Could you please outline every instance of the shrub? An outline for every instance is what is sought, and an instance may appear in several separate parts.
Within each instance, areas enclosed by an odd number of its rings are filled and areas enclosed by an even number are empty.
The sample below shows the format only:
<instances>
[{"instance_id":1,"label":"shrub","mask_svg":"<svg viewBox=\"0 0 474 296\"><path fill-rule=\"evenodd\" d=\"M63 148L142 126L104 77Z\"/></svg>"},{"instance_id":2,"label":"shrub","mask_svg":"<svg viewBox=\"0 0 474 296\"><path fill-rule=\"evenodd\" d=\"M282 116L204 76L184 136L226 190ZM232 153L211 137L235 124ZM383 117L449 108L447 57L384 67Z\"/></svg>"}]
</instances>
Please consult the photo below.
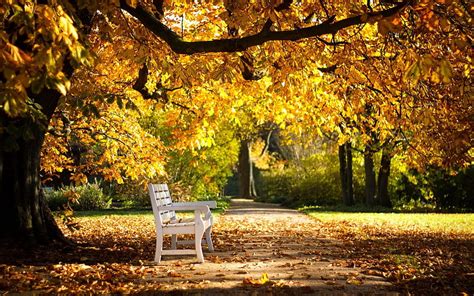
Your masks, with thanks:
<instances>
[{"instance_id":1,"label":"shrub","mask_svg":"<svg viewBox=\"0 0 474 296\"><path fill-rule=\"evenodd\" d=\"M49 207L54 210L61 209L67 202L71 206L73 210L88 210L105 209L110 207L112 199L108 196L104 194L98 182L88 183L84 185L76 186L66 186L58 190L45 190L45 197Z\"/></svg>"},{"instance_id":2,"label":"shrub","mask_svg":"<svg viewBox=\"0 0 474 296\"><path fill-rule=\"evenodd\" d=\"M44 193L46 201L50 209L54 211L55 210L61 210L66 203L68 202L68 198L65 196L63 191L61 190L44 190Z\"/></svg>"},{"instance_id":3,"label":"shrub","mask_svg":"<svg viewBox=\"0 0 474 296\"><path fill-rule=\"evenodd\" d=\"M449 210L474 209L474 197L472 193L474 190L474 165L453 173L438 167L430 167L423 172L419 172L415 170L410 170L406 172L397 180L396 189L397 200L396 201L397 206L401 208L418 207L433 207L444 210Z\"/></svg>"},{"instance_id":4,"label":"shrub","mask_svg":"<svg viewBox=\"0 0 474 296\"><path fill-rule=\"evenodd\" d=\"M337 154L318 153L299 161L290 161L288 165L284 168L271 170L262 172L261 180L262 196L258 199L262 200L281 203L285 205L296 207L308 205L333 205L339 203L341 198L340 180ZM360 194L363 190L362 185L358 181L358 176L363 173L354 160L354 188L355 194Z\"/></svg>"},{"instance_id":5,"label":"shrub","mask_svg":"<svg viewBox=\"0 0 474 296\"><path fill-rule=\"evenodd\" d=\"M142 182L138 181L131 181L131 180L123 184L115 184L113 183L108 186L108 190L120 207L131 208L137 208L150 207L150 200L147 187Z\"/></svg>"},{"instance_id":6,"label":"shrub","mask_svg":"<svg viewBox=\"0 0 474 296\"><path fill-rule=\"evenodd\" d=\"M91 183L81 186L75 187L76 191L79 195L79 201L75 209L73 205L73 209L80 210L85 210L104 209L109 208L112 200L110 197L105 195L97 182Z\"/></svg>"}]
</instances>

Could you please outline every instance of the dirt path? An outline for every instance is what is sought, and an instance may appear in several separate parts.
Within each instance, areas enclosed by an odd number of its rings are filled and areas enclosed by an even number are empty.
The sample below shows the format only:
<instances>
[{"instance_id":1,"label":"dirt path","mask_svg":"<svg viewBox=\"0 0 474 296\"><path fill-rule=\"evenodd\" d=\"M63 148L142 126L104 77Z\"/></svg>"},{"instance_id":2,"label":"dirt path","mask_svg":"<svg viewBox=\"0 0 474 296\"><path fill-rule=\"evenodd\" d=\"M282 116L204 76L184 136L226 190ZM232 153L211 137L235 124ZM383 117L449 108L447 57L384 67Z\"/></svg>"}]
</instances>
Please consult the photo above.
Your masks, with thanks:
<instances>
[{"instance_id":1,"label":"dirt path","mask_svg":"<svg viewBox=\"0 0 474 296\"><path fill-rule=\"evenodd\" d=\"M199 293L206 295L212 294L245 295L269 295L334 294L338 295L355 294L394 294L391 284L380 277L362 274L360 268L348 267L345 260L344 242L330 238L328 229L324 229L320 223L294 210L286 209L276 205L254 202L250 200L233 199L229 210L223 215L217 217L214 231L215 253L205 253L206 264L193 264L194 258L172 257L164 257L163 268L168 268L169 277L162 278L166 290L175 290L178 286L185 287L190 294ZM258 281L265 272L270 281L261 286Z\"/></svg>"}]
</instances>

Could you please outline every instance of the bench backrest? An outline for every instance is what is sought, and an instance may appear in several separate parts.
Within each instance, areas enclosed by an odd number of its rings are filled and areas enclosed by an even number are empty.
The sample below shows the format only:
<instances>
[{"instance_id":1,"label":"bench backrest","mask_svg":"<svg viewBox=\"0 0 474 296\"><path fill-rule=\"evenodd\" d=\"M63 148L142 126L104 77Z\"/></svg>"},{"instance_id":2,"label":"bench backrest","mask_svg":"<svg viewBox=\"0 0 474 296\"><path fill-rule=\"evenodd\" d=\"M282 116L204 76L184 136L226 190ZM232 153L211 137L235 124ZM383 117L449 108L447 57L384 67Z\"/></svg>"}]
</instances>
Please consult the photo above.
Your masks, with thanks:
<instances>
[{"instance_id":1,"label":"bench backrest","mask_svg":"<svg viewBox=\"0 0 474 296\"><path fill-rule=\"evenodd\" d=\"M158 207L163 206L171 205L172 201L169 189L167 184L149 184L148 187L152 206L155 218L157 225L162 225L168 221L176 219L175 211L166 211L158 212Z\"/></svg>"}]
</instances>

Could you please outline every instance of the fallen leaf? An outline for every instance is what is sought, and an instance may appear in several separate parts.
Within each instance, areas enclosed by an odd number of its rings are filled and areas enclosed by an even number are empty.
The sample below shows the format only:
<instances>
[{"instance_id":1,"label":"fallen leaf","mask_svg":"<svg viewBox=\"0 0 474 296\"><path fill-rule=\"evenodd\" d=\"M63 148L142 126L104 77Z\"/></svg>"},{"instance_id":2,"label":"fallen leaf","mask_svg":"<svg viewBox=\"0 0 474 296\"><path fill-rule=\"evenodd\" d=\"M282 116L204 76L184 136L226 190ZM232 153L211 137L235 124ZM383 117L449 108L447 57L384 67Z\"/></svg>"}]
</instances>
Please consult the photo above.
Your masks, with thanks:
<instances>
[{"instance_id":1,"label":"fallen leaf","mask_svg":"<svg viewBox=\"0 0 474 296\"><path fill-rule=\"evenodd\" d=\"M170 277L181 278L185 276L173 270L169 270L171 271L168 271L167 275Z\"/></svg>"},{"instance_id":2,"label":"fallen leaf","mask_svg":"<svg viewBox=\"0 0 474 296\"><path fill-rule=\"evenodd\" d=\"M353 285L362 285L363 283L362 279L355 277L349 277L346 281L346 283Z\"/></svg>"},{"instance_id":3,"label":"fallen leaf","mask_svg":"<svg viewBox=\"0 0 474 296\"><path fill-rule=\"evenodd\" d=\"M325 281L324 283L327 285L336 285L338 284L334 281Z\"/></svg>"},{"instance_id":4,"label":"fallen leaf","mask_svg":"<svg viewBox=\"0 0 474 296\"><path fill-rule=\"evenodd\" d=\"M243 284L246 285L256 286L260 286L264 285L269 282L269 279L267 273L263 273L260 278L256 279L255 279L248 277L243 280Z\"/></svg>"}]
</instances>

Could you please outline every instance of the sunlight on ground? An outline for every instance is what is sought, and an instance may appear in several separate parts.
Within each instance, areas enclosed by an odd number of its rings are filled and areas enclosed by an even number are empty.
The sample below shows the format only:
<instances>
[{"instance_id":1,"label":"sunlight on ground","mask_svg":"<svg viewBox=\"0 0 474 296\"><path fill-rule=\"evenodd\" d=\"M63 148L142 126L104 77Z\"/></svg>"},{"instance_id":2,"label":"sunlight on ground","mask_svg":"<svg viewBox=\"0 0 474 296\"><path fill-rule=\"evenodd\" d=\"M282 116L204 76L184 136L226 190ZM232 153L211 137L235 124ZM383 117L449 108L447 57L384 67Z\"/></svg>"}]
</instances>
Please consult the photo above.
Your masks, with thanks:
<instances>
[{"instance_id":1,"label":"sunlight on ground","mask_svg":"<svg viewBox=\"0 0 474 296\"><path fill-rule=\"evenodd\" d=\"M463 234L474 234L474 214L437 214L431 213L427 214L421 213L355 213L333 212L313 212L308 215L324 222L334 222L345 221L352 224L379 226L388 226L400 228L406 230L411 230L415 229L422 230L427 230L435 232L451 232Z\"/></svg>"},{"instance_id":2,"label":"sunlight on ground","mask_svg":"<svg viewBox=\"0 0 474 296\"><path fill-rule=\"evenodd\" d=\"M399 228L402 230L423 230L437 232L449 232L463 234L474 234L474 214L414 213L357 213L335 212L316 212L310 212L308 215L324 222L335 222L344 221L353 225L361 226L368 225L380 227L387 226ZM118 210L116 211L92 211L76 212L76 216L82 220L96 219L100 217L117 217L122 216L139 217L149 219L153 222L153 216L152 212L147 210L131 211ZM179 217L188 218L193 217L192 213L178 213Z\"/></svg>"}]
</instances>

